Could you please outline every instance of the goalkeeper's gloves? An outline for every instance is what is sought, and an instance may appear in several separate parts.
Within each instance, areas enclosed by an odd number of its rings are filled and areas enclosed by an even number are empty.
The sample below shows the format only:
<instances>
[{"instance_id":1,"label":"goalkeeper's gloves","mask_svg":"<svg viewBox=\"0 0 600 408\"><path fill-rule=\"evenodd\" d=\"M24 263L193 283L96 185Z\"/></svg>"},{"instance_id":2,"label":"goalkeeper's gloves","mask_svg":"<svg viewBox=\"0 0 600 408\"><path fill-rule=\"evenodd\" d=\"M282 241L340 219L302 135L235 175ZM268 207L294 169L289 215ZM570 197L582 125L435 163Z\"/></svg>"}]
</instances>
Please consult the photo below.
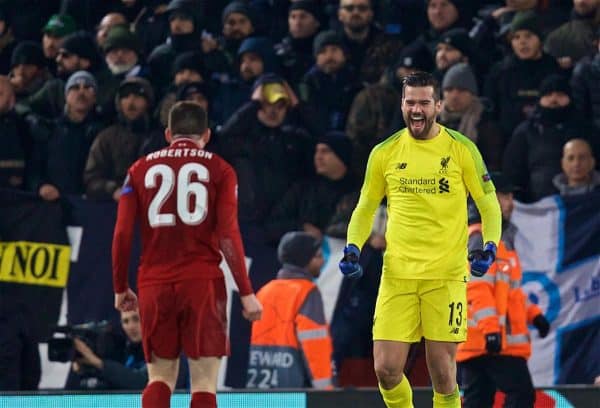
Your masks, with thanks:
<instances>
[{"instance_id":1,"label":"goalkeeper's gloves","mask_svg":"<svg viewBox=\"0 0 600 408\"><path fill-rule=\"evenodd\" d=\"M541 338L545 338L546 337L548 333L550 328L550 324L544 315L540 314L534 318L533 321L533 325L535 326L538 331L538 333Z\"/></svg>"},{"instance_id":2,"label":"goalkeeper's gloves","mask_svg":"<svg viewBox=\"0 0 600 408\"><path fill-rule=\"evenodd\" d=\"M362 268L359 263L360 251L358 247L353 244L348 244L344 249L344 254L343 258L339 261L339 267L342 274L349 278L353 279L357 279L361 277L363 273Z\"/></svg>"},{"instance_id":3,"label":"goalkeeper's gloves","mask_svg":"<svg viewBox=\"0 0 600 408\"><path fill-rule=\"evenodd\" d=\"M480 277L484 275L495 260L496 258L497 246L492 242L490 241L485 243L483 250L474 250L469 253L468 257L471 267L471 274L477 277Z\"/></svg>"},{"instance_id":4,"label":"goalkeeper's gloves","mask_svg":"<svg viewBox=\"0 0 600 408\"><path fill-rule=\"evenodd\" d=\"M486 350L488 353L495 354L499 353L501 350L502 343L501 338L501 334L497 332L495 333L489 333L485 335L486 346Z\"/></svg>"}]
</instances>

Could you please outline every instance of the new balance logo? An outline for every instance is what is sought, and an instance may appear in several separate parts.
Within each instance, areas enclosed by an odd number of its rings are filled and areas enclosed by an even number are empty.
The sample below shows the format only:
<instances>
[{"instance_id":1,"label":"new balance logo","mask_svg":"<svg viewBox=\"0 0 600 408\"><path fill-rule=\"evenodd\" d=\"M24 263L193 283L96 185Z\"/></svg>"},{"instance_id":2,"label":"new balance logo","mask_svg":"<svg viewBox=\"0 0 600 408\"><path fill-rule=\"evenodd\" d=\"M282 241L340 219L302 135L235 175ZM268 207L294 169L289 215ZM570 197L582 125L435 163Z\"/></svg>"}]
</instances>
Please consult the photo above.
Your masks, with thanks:
<instances>
[{"instance_id":1,"label":"new balance logo","mask_svg":"<svg viewBox=\"0 0 600 408\"><path fill-rule=\"evenodd\" d=\"M450 333L453 334L459 334L459 328L454 328L450 330Z\"/></svg>"},{"instance_id":2,"label":"new balance logo","mask_svg":"<svg viewBox=\"0 0 600 408\"><path fill-rule=\"evenodd\" d=\"M445 178L440 178L439 181L439 190L440 194L443 193L449 193L450 191L449 187L449 183L447 179Z\"/></svg>"},{"instance_id":3,"label":"new balance logo","mask_svg":"<svg viewBox=\"0 0 600 408\"><path fill-rule=\"evenodd\" d=\"M403 163L399 163L396 165L396 169L398 170L401 170L406 169L407 165L407 163L405 162L401 162Z\"/></svg>"}]
</instances>

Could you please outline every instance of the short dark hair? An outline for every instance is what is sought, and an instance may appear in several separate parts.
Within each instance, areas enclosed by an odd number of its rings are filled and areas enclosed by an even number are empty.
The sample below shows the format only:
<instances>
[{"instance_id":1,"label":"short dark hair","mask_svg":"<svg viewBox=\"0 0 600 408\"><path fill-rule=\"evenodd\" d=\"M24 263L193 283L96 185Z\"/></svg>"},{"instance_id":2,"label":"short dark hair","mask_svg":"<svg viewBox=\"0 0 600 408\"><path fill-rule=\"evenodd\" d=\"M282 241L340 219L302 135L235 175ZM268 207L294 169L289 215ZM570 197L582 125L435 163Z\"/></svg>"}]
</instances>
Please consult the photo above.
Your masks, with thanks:
<instances>
[{"instance_id":1,"label":"short dark hair","mask_svg":"<svg viewBox=\"0 0 600 408\"><path fill-rule=\"evenodd\" d=\"M175 103L169 112L168 122L168 126L173 136L178 135L201 135L207 130L207 114L204 108L200 105L191 101L181 101L176 103Z\"/></svg>"},{"instance_id":2,"label":"short dark hair","mask_svg":"<svg viewBox=\"0 0 600 408\"><path fill-rule=\"evenodd\" d=\"M430 86L433 87L433 97L435 101L439 101L441 98L441 92L440 85L436 78L431 74L427 72L421 71L417 71L404 77L402 83L402 90L404 96L404 91L406 86L415 87L426 87Z\"/></svg>"}]
</instances>

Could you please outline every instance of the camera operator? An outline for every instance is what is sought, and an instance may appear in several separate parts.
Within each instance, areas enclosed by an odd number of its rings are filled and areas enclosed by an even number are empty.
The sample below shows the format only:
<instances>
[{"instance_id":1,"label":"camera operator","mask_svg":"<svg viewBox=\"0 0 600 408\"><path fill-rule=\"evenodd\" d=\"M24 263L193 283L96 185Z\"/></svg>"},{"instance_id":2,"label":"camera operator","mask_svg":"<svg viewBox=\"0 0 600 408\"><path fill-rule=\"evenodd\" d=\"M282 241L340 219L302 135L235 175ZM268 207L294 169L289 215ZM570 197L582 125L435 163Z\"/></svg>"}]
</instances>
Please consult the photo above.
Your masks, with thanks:
<instances>
[{"instance_id":1,"label":"camera operator","mask_svg":"<svg viewBox=\"0 0 600 408\"><path fill-rule=\"evenodd\" d=\"M141 327L139 311L121 312L121 325L126 337L125 349L118 360L107 357L103 358L97 355L81 338L73 337L73 345L78 354L72 364L65 388L78 390L99 389L140 390L144 388L148 380L148 375L143 353ZM181 369L176 388L185 388L187 381L185 377L186 369Z\"/></svg>"}]
</instances>

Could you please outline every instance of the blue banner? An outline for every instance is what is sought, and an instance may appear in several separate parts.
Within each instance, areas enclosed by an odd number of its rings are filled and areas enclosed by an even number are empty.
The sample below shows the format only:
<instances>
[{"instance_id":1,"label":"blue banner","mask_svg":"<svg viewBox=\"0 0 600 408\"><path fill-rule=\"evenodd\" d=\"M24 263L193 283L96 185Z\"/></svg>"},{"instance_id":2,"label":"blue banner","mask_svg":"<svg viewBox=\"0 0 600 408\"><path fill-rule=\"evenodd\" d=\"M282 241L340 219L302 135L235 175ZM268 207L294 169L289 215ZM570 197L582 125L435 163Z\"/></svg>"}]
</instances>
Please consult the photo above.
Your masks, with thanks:
<instances>
[{"instance_id":1,"label":"blue banner","mask_svg":"<svg viewBox=\"0 0 600 408\"><path fill-rule=\"evenodd\" d=\"M529 363L535 385L540 386L559 384L592 384L600 371L600 192L564 198L556 196L546 198L536 203L528 205L517 203L512 219L519 229L516 239L516 246L523 268L523 288L531 300L540 306L551 324L550 334L544 339L539 338L536 331L532 331L532 356Z\"/></svg>"}]
</instances>

